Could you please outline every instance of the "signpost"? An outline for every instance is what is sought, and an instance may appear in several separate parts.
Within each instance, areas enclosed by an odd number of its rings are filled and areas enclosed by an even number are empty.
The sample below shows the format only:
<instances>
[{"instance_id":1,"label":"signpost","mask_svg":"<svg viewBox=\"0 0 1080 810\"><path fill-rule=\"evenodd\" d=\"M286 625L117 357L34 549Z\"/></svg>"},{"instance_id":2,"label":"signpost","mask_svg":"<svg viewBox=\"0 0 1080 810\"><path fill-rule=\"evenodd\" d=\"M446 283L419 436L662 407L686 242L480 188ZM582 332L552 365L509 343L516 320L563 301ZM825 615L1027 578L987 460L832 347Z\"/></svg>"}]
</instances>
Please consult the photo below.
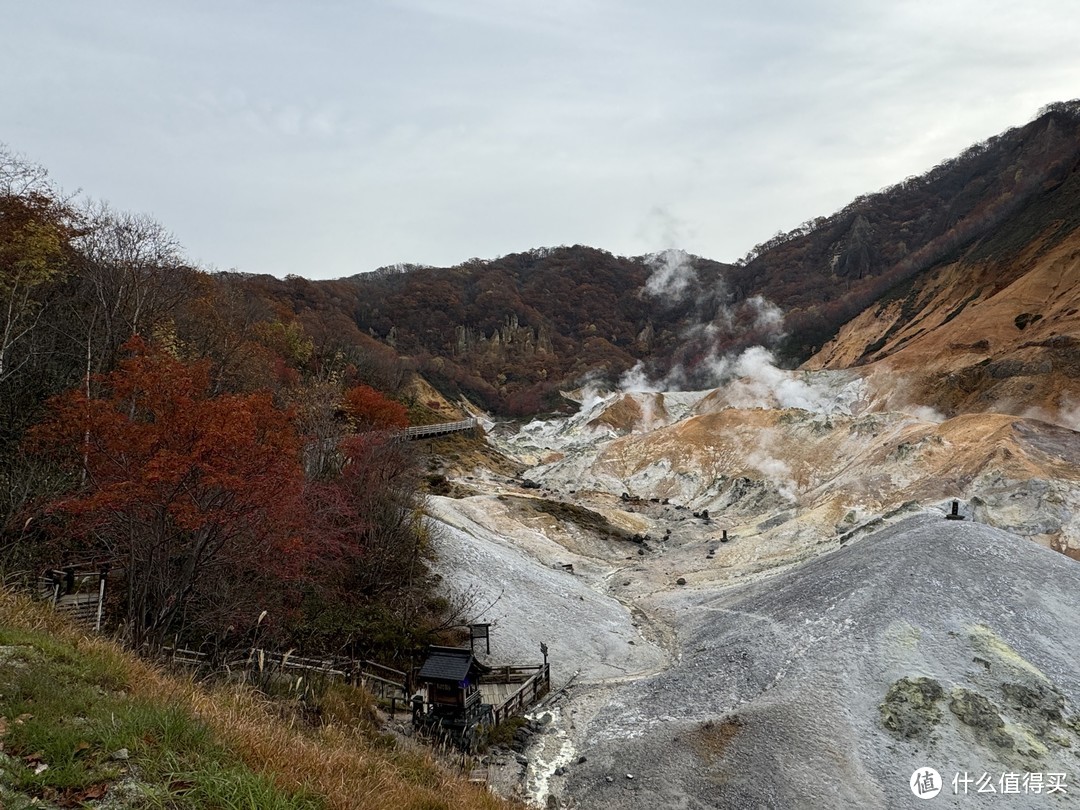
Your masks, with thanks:
<instances>
[{"instance_id":1,"label":"signpost","mask_svg":"<svg viewBox=\"0 0 1080 810\"><path fill-rule=\"evenodd\" d=\"M483 640L485 643L485 650L486 654L490 654L490 638L489 633L490 623L479 623L469 625L470 633L470 648L475 654L475 644L477 640Z\"/></svg>"}]
</instances>

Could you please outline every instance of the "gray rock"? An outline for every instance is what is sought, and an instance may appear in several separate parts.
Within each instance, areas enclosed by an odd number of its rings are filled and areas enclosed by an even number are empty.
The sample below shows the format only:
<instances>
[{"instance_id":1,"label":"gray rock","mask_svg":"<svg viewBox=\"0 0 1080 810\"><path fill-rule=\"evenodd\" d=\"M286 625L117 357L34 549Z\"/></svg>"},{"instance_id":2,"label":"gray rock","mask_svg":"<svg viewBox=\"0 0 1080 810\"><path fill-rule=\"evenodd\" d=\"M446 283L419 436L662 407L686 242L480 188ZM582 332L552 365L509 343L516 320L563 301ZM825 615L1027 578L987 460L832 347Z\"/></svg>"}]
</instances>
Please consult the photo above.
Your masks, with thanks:
<instances>
[{"instance_id":1,"label":"gray rock","mask_svg":"<svg viewBox=\"0 0 1080 810\"><path fill-rule=\"evenodd\" d=\"M1080 631L1080 564L1030 541L976 522L942 521L939 514L908 518L819 557L749 584L723 589L673 589L660 604L678 618L680 658L669 670L623 685L588 725L589 759L567 775L567 791L579 806L649 810L661 807L924 807L908 787L909 776L919 768L936 767L948 785L954 770L972 762L986 772L1075 772L1080 732L1080 660L1075 653ZM633 788L615 798L606 785L613 762L634 775ZM724 732L704 732L709 721L736 713L741 721ZM1017 807L1046 806L1022 798Z\"/></svg>"},{"instance_id":2,"label":"gray rock","mask_svg":"<svg viewBox=\"0 0 1080 810\"><path fill-rule=\"evenodd\" d=\"M1036 681L1028 683L1006 682L1002 684L1002 691L1011 705L1043 717L1051 721L1060 721L1065 707L1065 697L1051 685Z\"/></svg>"}]
</instances>

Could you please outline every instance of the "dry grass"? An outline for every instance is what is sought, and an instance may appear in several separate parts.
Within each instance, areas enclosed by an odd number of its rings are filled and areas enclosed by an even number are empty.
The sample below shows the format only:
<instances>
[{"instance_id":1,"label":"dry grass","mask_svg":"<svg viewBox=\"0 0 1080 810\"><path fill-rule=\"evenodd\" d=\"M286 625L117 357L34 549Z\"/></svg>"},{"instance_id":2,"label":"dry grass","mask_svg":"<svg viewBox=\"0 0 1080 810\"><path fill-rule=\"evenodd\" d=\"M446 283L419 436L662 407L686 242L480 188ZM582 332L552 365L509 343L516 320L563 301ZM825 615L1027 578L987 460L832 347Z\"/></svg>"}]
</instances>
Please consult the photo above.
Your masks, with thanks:
<instances>
[{"instance_id":1,"label":"dry grass","mask_svg":"<svg viewBox=\"0 0 1080 810\"><path fill-rule=\"evenodd\" d=\"M482 436L465 433L459 433L432 439L423 443L427 452L439 463L440 471L451 477L462 477L473 474L476 469L485 469L498 475L514 478L525 472L525 466L505 456L490 445Z\"/></svg>"},{"instance_id":2,"label":"dry grass","mask_svg":"<svg viewBox=\"0 0 1080 810\"><path fill-rule=\"evenodd\" d=\"M364 701L347 700L338 695L328 702L321 726L314 728L295 716L283 717L280 707L245 686L222 686L210 689L168 673L128 653L112 641L88 636L52 611L20 595L0 591L0 626L31 632L44 631L86 653L101 656L122 670L132 695L186 707L212 730L219 743L238 755L248 768L269 778L281 791L308 791L322 798L328 807L344 810L494 810L512 806L452 773L424 751L405 751L390 736L376 734L370 727L371 714Z\"/></svg>"}]
</instances>

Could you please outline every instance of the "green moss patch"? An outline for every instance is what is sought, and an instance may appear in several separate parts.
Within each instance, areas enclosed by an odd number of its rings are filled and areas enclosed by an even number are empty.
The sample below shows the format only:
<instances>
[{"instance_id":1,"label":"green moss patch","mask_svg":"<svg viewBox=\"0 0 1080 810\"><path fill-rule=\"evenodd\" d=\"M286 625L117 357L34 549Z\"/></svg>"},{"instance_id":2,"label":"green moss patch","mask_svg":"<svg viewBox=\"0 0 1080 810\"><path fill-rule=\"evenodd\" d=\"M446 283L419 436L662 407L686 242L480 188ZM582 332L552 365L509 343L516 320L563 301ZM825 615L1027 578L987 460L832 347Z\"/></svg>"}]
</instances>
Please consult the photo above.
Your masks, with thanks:
<instances>
[{"instance_id":1,"label":"green moss patch","mask_svg":"<svg viewBox=\"0 0 1080 810\"><path fill-rule=\"evenodd\" d=\"M944 690L938 681L927 677L909 678L905 677L898 680L890 686L884 701L879 707L883 727L903 738L926 738L941 721L943 714L937 703L945 697Z\"/></svg>"}]
</instances>

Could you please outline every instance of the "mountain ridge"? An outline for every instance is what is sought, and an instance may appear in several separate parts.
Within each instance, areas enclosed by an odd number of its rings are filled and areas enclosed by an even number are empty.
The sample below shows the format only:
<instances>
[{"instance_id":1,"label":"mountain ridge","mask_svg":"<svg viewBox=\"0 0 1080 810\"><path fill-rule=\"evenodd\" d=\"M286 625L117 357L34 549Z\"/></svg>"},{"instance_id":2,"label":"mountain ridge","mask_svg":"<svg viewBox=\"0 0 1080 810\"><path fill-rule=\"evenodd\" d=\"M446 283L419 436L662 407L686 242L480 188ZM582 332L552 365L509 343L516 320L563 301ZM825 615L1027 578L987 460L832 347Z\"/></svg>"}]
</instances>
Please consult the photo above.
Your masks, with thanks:
<instances>
[{"instance_id":1,"label":"mountain ridge","mask_svg":"<svg viewBox=\"0 0 1080 810\"><path fill-rule=\"evenodd\" d=\"M490 411L528 415L566 405L557 392L592 377L612 383L635 365L656 380L678 372L685 386L707 387L715 360L758 344L772 348L785 366L833 367L867 364L887 351L888 340L929 305L928 290L952 276L954 309L984 288L1017 282L1028 264L1072 241L1080 225L1080 100L1048 105L1036 119L975 145L923 175L859 197L832 215L815 219L757 246L734 265L670 251L643 257L624 257L581 245L538 249L442 268L409 265L333 281L246 277L250 290L291 309L312 335L350 334L368 344L381 343L427 377L446 395L467 397ZM848 330L841 350L835 342L846 324L874 320L885 303L893 332L869 330L858 352ZM1066 316L1065 331L1074 332L1075 312Z\"/></svg>"}]
</instances>

